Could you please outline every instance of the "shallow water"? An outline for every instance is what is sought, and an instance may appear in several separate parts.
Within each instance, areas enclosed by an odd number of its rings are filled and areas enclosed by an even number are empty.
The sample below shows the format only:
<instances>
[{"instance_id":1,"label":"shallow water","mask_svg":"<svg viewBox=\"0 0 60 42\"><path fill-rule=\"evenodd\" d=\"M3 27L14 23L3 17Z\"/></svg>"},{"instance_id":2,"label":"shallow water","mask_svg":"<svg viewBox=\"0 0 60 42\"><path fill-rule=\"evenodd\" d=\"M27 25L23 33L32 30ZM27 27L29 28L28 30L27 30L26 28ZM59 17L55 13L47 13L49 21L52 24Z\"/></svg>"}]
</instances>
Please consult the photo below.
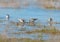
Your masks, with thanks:
<instances>
[{"instance_id":1,"label":"shallow water","mask_svg":"<svg viewBox=\"0 0 60 42\"><path fill-rule=\"evenodd\" d=\"M3 34L5 30L7 31L5 32L9 39L10 37L16 37L16 38L31 38L31 39L40 39L42 37L42 39L46 40L49 39L49 35L48 34L45 34L43 33L43 36L40 37L37 36L40 35L38 32L37 34L27 34L25 33L26 31L32 31L32 30L36 30L36 29L42 29L35 26L33 26L31 27L31 26L25 26L24 28L18 27L14 25L12 26L12 25L10 25L10 23L9 23L10 21L14 21L17 22L18 21L18 18L24 18L27 22L30 18L38 18L38 22L41 22L43 25L47 25L47 20L48 20L48 18L52 17L54 19L54 21L60 22L60 10L46 10L46 9L39 9L39 8L27 8L27 9L0 9L0 33ZM6 14L9 14L10 15L10 20L9 21L5 21L5 16L6 16ZM60 24L58 24L57 25L55 24L55 27L58 27L58 29L60 29ZM9 24L8 27L7 24ZM7 29L7 30L6 29ZM18 32L19 32L19 33Z\"/></svg>"}]
</instances>

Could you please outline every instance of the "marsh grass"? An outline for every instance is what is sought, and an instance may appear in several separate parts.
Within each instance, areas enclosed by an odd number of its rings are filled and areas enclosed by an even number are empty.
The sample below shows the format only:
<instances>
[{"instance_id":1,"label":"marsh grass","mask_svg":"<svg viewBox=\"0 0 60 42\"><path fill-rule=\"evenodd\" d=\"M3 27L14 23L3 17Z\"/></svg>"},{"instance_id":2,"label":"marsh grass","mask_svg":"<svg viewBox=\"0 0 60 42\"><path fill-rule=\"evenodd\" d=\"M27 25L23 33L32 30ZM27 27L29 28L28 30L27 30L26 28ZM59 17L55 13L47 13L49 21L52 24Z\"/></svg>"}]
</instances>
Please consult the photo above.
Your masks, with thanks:
<instances>
[{"instance_id":1,"label":"marsh grass","mask_svg":"<svg viewBox=\"0 0 60 42\"><path fill-rule=\"evenodd\" d=\"M54 34L52 35L56 34L60 34L60 30L59 30L54 27L44 27L44 28L40 30L41 29L37 29L32 31L28 31L25 33L29 34L38 33L43 33Z\"/></svg>"},{"instance_id":2,"label":"marsh grass","mask_svg":"<svg viewBox=\"0 0 60 42\"><path fill-rule=\"evenodd\" d=\"M31 31L26 31L26 29L27 28L20 28L19 31L25 31L24 33L29 34L40 33L42 34L37 36L39 37L37 38L42 38L38 40L39 39L35 40L35 39L23 38L17 39L19 38L8 38L2 39L4 38L0 37L0 42L44 42L46 41L42 40L43 36L42 37L43 34L42 33L53 34L53 35L58 34L60 34L60 31L54 27L44 26L44 28L42 29L36 29ZM42 25L41 24L37 24L36 23L37 27L42 28ZM13 33L16 34L20 34L20 32L16 32L18 33ZM8 26L10 25L5 26L8 28L10 28ZM15 24L14 22L13 25Z\"/></svg>"},{"instance_id":3,"label":"marsh grass","mask_svg":"<svg viewBox=\"0 0 60 42\"><path fill-rule=\"evenodd\" d=\"M8 38L4 39L0 39L0 42L45 42L42 40L34 40L27 38L20 38L22 39L14 38Z\"/></svg>"}]
</instances>

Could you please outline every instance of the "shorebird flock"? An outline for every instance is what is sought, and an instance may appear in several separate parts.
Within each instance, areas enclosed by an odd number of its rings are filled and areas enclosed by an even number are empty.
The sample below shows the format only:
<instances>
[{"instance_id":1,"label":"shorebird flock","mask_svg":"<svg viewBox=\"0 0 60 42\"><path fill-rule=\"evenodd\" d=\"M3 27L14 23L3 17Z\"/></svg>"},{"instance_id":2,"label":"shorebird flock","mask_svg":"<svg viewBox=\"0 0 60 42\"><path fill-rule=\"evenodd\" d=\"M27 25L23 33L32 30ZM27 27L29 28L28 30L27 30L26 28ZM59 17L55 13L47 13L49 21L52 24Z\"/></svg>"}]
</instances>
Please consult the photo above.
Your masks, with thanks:
<instances>
[{"instance_id":1,"label":"shorebird flock","mask_svg":"<svg viewBox=\"0 0 60 42\"><path fill-rule=\"evenodd\" d=\"M29 22L25 22L25 20L21 18L18 18L18 21L20 22L11 22L12 24L16 24L16 26L25 26L23 25L28 24L30 26L35 26L36 25L35 20L36 22L37 18L33 18L29 19ZM56 22L53 21L53 18L49 18L48 21L49 26L53 26L53 24L60 24L60 23ZM6 16L6 20L9 21L10 17L10 15L8 13Z\"/></svg>"}]
</instances>

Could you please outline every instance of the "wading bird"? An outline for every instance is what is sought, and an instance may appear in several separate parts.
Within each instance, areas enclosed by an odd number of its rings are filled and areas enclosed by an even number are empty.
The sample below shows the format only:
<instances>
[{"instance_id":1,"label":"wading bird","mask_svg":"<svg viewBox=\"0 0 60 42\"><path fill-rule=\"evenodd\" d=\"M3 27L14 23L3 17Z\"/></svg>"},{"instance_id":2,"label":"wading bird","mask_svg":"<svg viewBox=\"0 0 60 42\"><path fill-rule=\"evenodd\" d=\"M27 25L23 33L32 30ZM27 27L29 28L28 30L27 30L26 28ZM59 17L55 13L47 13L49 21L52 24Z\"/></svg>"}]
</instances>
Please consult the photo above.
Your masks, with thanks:
<instances>
[{"instance_id":1,"label":"wading bird","mask_svg":"<svg viewBox=\"0 0 60 42\"><path fill-rule=\"evenodd\" d=\"M9 20L10 17L8 13L6 16L6 20Z\"/></svg>"},{"instance_id":2,"label":"wading bird","mask_svg":"<svg viewBox=\"0 0 60 42\"><path fill-rule=\"evenodd\" d=\"M29 26L35 26L35 21L38 19L34 18L31 18L29 21Z\"/></svg>"},{"instance_id":3,"label":"wading bird","mask_svg":"<svg viewBox=\"0 0 60 42\"><path fill-rule=\"evenodd\" d=\"M23 19L19 19L21 18L17 19L20 21L17 23L17 26L24 26L25 22L25 20Z\"/></svg>"},{"instance_id":4,"label":"wading bird","mask_svg":"<svg viewBox=\"0 0 60 42\"><path fill-rule=\"evenodd\" d=\"M49 26L53 26L53 19L51 18L48 19Z\"/></svg>"}]
</instances>

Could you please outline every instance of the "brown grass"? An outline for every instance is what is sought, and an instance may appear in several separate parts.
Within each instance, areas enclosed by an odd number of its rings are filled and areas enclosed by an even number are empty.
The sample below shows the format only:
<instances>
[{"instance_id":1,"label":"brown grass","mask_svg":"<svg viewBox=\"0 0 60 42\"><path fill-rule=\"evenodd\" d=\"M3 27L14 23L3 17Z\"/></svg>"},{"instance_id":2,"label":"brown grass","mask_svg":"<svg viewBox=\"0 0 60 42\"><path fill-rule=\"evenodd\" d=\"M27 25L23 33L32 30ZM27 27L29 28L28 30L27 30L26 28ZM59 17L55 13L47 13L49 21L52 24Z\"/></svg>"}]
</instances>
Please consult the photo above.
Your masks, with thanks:
<instances>
[{"instance_id":1,"label":"brown grass","mask_svg":"<svg viewBox=\"0 0 60 42\"><path fill-rule=\"evenodd\" d=\"M45 29L39 30L29 31L25 32L28 34L37 33L46 33L55 35L56 34L60 34L60 31L54 28L52 29Z\"/></svg>"},{"instance_id":2,"label":"brown grass","mask_svg":"<svg viewBox=\"0 0 60 42\"><path fill-rule=\"evenodd\" d=\"M27 38L23 38L19 39L15 38L11 38L7 39L0 39L0 42L43 42L43 40L34 40Z\"/></svg>"}]
</instances>

